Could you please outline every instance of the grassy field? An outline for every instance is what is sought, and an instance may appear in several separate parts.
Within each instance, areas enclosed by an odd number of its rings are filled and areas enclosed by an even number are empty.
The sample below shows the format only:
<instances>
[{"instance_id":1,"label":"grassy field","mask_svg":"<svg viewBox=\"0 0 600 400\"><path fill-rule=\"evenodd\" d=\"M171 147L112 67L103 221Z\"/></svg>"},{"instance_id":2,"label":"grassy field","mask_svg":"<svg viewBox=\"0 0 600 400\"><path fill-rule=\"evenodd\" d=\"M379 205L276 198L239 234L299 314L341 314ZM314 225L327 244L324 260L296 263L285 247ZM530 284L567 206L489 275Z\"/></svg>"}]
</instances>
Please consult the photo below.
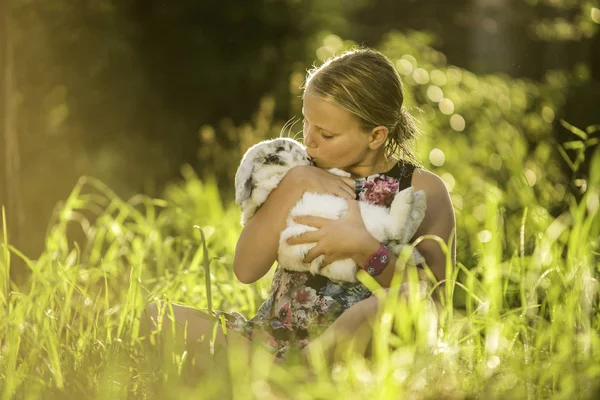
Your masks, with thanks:
<instances>
[{"instance_id":1,"label":"grassy field","mask_svg":"<svg viewBox=\"0 0 600 400\"><path fill-rule=\"evenodd\" d=\"M562 105L564 88L579 75L550 71L545 82L530 82L495 76L479 76L447 64L444 56L430 47L428 36L417 33L411 36L391 35L383 45L404 78L408 106L416 113L425 134L419 139L418 151L425 167L438 174L448 186L457 215L457 267L448 274L439 312L434 314L423 299L414 296L402 303L391 294L377 320L373 355L369 360L349 353L327 370L319 353L312 354L310 369L294 363L274 364L260 352L250 359L233 348L228 370L216 359L202 376L189 373L190 354L169 345L145 345L140 339L140 315L149 301L158 300L253 315L269 291L270 275L249 286L236 281L232 269L232 257L240 229L238 207L224 203L213 180L200 180L189 166L182 169L183 179L167 187L160 199L141 195L122 200L99 180L83 177L66 200L58 205L50 222L39 221L39 229L47 229L45 249L36 260L12 247L3 220L0 238L0 399L247 399L327 399L332 398L377 399L476 398L487 399L600 399L600 326L597 277L600 254L600 155L597 126L582 130L561 122L574 139L559 145L551 132L556 128L555 113ZM244 126L227 134L252 142L279 130L275 125L265 128ZM10 267L18 260L25 262L29 277L21 286L9 281ZM242 149L223 149L204 147L222 162L238 162ZM566 162L573 173L567 177L560 165ZM214 164L216 169L235 168L227 165Z\"/></svg>"},{"instance_id":2,"label":"grassy field","mask_svg":"<svg viewBox=\"0 0 600 400\"><path fill-rule=\"evenodd\" d=\"M375 327L378 337L371 360L351 355L330 370L324 369L318 353L313 356L312 375L300 365L274 365L259 354L250 361L232 353L229 371L214 367L205 376L189 377L184 366L187 354L173 349L142 346L139 337L139 316L147 301L160 299L208 308L207 286L211 288L211 307L253 314L268 290L268 277L251 286L235 282L230 265L238 230L239 211L232 205L222 206L214 183L199 181L188 168L184 170L185 182L168 188L164 200L138 196L124 202L98 181L83 177L66 202L58 207L47 233L46 251L36 260L31 260L9 245L5 232L1 255L0 362L1 399L74 399L277 398L297 399L342 397L371 399L402 398L596 398L600 393L600 347L596 273L598 257L598 188L589 188L579 201L566 195L567 211L550 221L544 231L533 231L528 226L537 203L525 206L519 231L508 230L503 221L501 192L490 183L485 205L484 230L467 233L479 246L475 265L458 264L446 286L439 315L429 312L424 301L416 297L403 304L391 296ZM8 282L11 254L26 261L31 273L26 285L18 287ZM88 240L83 248L68 239L79 231L85 232ZM199 230L193 228L194 218L206 236L208 258L204 251ZM512 242L520 250L506 256L506 242ZM207 280L207 259L213 258ZM535 245L525 247L530 238Z\"/></svg>"}]
</instances>

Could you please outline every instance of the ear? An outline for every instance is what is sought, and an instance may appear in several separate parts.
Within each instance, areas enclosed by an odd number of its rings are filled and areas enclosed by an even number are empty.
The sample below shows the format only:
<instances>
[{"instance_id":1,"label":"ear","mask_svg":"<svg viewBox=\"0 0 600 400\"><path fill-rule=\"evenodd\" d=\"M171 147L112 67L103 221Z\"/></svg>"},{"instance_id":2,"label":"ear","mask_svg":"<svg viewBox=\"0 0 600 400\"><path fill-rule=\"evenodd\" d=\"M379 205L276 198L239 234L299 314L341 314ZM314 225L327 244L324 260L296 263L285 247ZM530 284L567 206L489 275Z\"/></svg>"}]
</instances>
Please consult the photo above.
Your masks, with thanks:
<instances>
[{"instance_id":1,"label":"ear","mask_svg":"<svg viewBox=\"0 0 600 400\"><path fill-rule=\"evenodd\" d=\"M254 170L254 151L249 150L243 157L235 176L235 200L236 204L240 205L251 196L252 188L252 174Z\"/></svg>"},{"instance_id":2,"label":"ear","mask_svg":"<svg viewBox=\"0 0 600 400\"><path fill-rule=\"evenodd\" d=\"M383 126L377 126L371 130L370 135L369 147L371 150L375 150L379 148L384 145L388 137L389 131L387 127Z\"/></svg>"}]
</instances>

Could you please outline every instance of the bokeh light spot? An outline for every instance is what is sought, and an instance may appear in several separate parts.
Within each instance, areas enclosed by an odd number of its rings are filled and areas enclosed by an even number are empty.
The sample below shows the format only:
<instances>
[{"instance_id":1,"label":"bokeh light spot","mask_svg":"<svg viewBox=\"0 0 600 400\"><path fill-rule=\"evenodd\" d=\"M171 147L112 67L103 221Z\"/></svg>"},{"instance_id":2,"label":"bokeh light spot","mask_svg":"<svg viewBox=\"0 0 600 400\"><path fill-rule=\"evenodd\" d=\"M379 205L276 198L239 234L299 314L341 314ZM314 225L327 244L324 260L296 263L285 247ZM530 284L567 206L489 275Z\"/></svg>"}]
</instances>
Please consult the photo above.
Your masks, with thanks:
<instances>
[{"instance_id":1,"label":"bokeh light spot","mask_svg":"<svg viewBox=\"0 0 600 400\"><path fill-rule=\"evenodd\" d=\"M439 107L441 112L447 115L450 115L454 113L454 106L453 102L449 99L447 98L443 98L439 103Z\"/></svg>"},{"instance_id":2,"label":"bokeh light spot","mask_svg":"<svg viewBox=\"0 0 600 400\"><path fill-rule=\"evenodd\" d=\"M447 75L448 79L457 83L461 82L462 78L462 72L459 68L455 67L449 67L447 71Z\"/></svg>"},{"instance_id":3,"label":"bokeh light spot","mask_svg":"<svg viewBox=\"0 0 600 400\"><path fill-rule=\"evenodd\" d=\"M402 59L409 61L413 67L414 68L416 68L418 64L418 63L415 57L411 55L407 54L406 54L402 56Z\"/></svg>"},{"instance_id":4,"label":"bokeh light spot","mask_svg":"<svg viewBox=\"0 0 600 400\"><path fill-rule=\"evenodd\" d=\"M600 24L600 9L593 7L592 6L591 13L591 18L595 23Z\"/></svg>"},{"instance_id":5,"label":"bokeh light spot","mask_svg":"<svg viewBox=\"0 0 600 400\"><path fill-rule=\"evenodd\" d=\"M484 220L486 211L485 206L484 204L480 204L476 206L475 206L472 214L476 220L480 221L480 222Z\"/></svg>"},{"instance_id":6,"label":"bokeh light spot","mask_svg":"<svg viewBox=\"0 0 600 400\"><path fill-rule=\"evenodd\" d=\"M466 125L466 123L464 119L461 115L457 114L454 114L450 119L450 124L452 128L456 131L460 132L464 130Z\"/></svg>"},{"instance_id":7,"label":"bokeh light spot","mask_svg":"<svg viewBox=\"0 0 600 400\"><path fill-rule=\"evenodd\" d=\"M443 86L447 83L447 79L446 74L442 71L437 69L433 69L430 74L431 82L436 85L439 86Z\"/></svg>"},{"instance_id":8,"label":"bokeh light spot","mask_svg":"<svg viewBox=\"0 0 600 400\"><path fill-rule=\"evenodd\" d=\"M413 65L407 60L405 59L401 59L397 61L396 66L398 72L404 75L408 75L412 73L413 69Z\"/></svg>"},{"instance_id":9,"label":"bokeh light spot","mask_svg":"<svg viewBox=\"0 0 600 400\"><path fill-rule=\"evenodd\" d=\"M427 90L427 97L432 101L437 103L443 99L443 93L442 89L435 85L430 85Z\"/></svg>"},{"instance_id":10,"label":"bokeh light spot","mask_svg":"<svg viewBox=\"0 0 600 400\"><path fill-rule=\"evenodd\" d=\"M443 151L437 148L435 148L430 151L429 158L431 164L438 167L442 166L445 162L445 155Z\"/></svg>"},{"instance_id":11,"label":"bokeh light spot","mask_svg":"<svg viewBox=\"0 0 600 400\"><path fill-rule=\"evenodd\" d=\"M529 169L525 169L524 172L524 176L525 180L529 186L534 186L537 181L537 176L533 170Z\"/></svg>"},{"instance_id":12,"label":"bokeh light spot","mask_svg":"<svg viewBox=\"0 0 600 400\"><path fill-rule=\"evenodd\" d=\"M483 230L478 233L478 240L482 243L487 243L491 241L492 239L492 233L488 230Z\"/></svg>"},{"instance_id":13,"label":"bokeh light spot","mask_svg":"<svg viewBox=\"0 0 600 400\"><path fill-rule=\"evenodd\" d=\"M430 78L428 73L425 69L421 68L416 68L412 74L414 81L420 84L424 84L428 83Z\"/></svg>"},{"instance_id":14,"label":"bokeh light spot","mask_svg":"<svg viewBox=\"0 0 600 400\"><path fill-rule=\"evenodd\" d=\"M551 123L554 121L555 115L554 111L550 107L546 106L544 106L542 110L542 117L546 123Z\"/></svg>"},{"instance_id":15,"label":"bokeh light spot","mask_svg":"<svg viewBox=\"0 0 600 400\"><path fill-rule=\"evenodd\" d=\"M454 176L449 173L445 173L440 176L440 177L444 182L446 185L449 192L452 192L455 186L455 182L456 183Z\"/></svg>"}]
</instances>

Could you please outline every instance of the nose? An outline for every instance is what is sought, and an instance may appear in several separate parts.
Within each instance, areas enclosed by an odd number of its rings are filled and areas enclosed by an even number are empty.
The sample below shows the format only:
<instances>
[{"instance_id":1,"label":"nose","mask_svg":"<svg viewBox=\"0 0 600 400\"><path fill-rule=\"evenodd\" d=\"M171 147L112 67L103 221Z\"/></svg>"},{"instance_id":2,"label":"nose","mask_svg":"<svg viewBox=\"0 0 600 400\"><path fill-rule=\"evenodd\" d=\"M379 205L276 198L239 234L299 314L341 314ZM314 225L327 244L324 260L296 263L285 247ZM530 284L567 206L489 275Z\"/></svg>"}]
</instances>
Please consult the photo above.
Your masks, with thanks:
<instances>
[{"instance_id":1,"label":"nose","mask_svg":"<svg viewBox=\"0 0 600 400\"><path fill-rule=\"evenodd\" d=\"M313 139L315 135L311 128L308 124L305 124L303 131L304 143L306 147L315 147L316 143Z\"/></svg>"}]
</instances>

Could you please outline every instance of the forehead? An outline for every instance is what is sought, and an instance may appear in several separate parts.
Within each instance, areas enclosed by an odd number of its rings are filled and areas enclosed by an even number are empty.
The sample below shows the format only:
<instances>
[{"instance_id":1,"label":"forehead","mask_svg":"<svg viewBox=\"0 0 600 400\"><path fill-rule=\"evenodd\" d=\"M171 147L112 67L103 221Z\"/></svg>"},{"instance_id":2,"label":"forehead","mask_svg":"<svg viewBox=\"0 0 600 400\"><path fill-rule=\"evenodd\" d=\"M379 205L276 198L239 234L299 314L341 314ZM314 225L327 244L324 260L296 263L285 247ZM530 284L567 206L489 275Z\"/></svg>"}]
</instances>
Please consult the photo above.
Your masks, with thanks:
<instances>
[{"instance_id":1,"label":"forehead","mask_svg":"<svg viewBox=\"0 0 600 400\"><path fill-rule=\"evenodd\" d=\"M303 98L303 113L310 123L323 129L339 133L359 128L359 124L353 115L342 107L314 94L307 92Z\"/></svg>"}]
</instances>

